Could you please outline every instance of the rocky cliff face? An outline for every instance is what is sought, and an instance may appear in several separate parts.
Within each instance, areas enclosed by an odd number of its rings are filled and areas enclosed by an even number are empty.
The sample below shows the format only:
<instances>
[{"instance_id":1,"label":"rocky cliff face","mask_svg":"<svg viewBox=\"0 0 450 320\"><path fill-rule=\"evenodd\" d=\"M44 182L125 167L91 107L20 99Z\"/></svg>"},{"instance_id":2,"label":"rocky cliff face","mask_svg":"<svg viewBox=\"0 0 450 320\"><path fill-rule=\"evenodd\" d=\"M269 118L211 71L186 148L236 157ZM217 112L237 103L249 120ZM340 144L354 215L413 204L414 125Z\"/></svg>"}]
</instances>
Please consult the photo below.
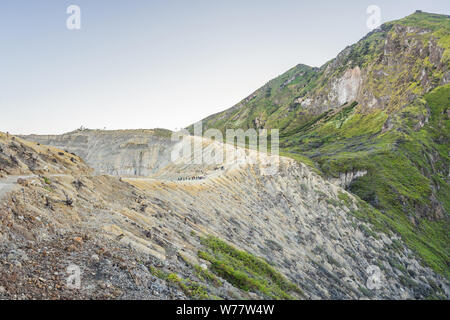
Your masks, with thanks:
<instances>
[{"instance_id":1,"label":"rocky cliff face","mask_svg":"<svg viewBox=\"0 0 450 320\"><path fill-rule=\"evenodd\" d=\"M74 232L83 235L82 249L76 243L72 259L88 270L93 267L107 270L106 274L121 280L123 272L107 266L117 257L98 255L99 260L93 265L84 250L92 253L105 247L130 251L122 264L136 282L128 293L124 288L127 283L101 277L100 281L87 280L91 287L80 291L87 296L102 286L107 286L114 297L154 297L156 291L163 297L181 297L261 298L268 297L357 299L362 298L419 298L448 295L447 282L421 263L399 237L367 221L366 216L374 216L383 221L383 215L343 189L325 180L306 166L287 158L279 158L279 171L272 175L264 174L265 164L275 161L265 154L258 154L259 160L255 163L249 161L256 152L247 150L239 161L226 161L220 165L202 167L187 158L181 158L156 171L151 177L133 177L118 179L91 176L71 177L50 176L52 192L45 191L43 179L24 188L27 197L23 201L16 195L2 210L4 216L18 226L24 224L13 212L18 212L30 221L22 206L35 207L32 214L46 223L27 222L34 248L44 244L41 234L52 236L54 226L58 225L58 234L67 236L68 244ZM261 257L285 277L292 285L278 287L258 272L251 273L251 265L239 270L248 259L242 260L219 251L226 243L254 257ZM248 277L267 281L275 289L265 292L256 284L250 290L238 281L234 272L248 272ZM203 149L209 152L213 149L232 147L190 136L189 140L201 140ZM201 296L188 289L177 291L179 280L182 284L189 280L201 287ZM11 243L20 236L14 232L3 229L4 237ZM76 200L72 206L58 205L58 197L64 202L65 194ZM233 269L224 269L220 267L225 255ZM109 131L110 140L117 139L118 133ZM46 197L51 199L52 209L44 202ZM202 174L202 179L189 179L196 174ZM59 264L68 263L67 259L58 258ZM83 186L77 189L76 179ZM59 219L49 218L56 213ZM74 141L66 135L65 141ZM69 221L78 221L73 227ZM170 145L166 140L162 146ZM21 248L29 256L27 249Z\"/></svg>"},{"instance_id":2,"label":"rocky cliff face","mask_svg":"<svg viewBox=\"0 0 450 320\"><path fill-rule=\"evenodd\" d=\"M33 135L25 137L30 140L39 143L56 147L78 155L83 158L86 162L100 174L127 176L147 176L155 173L160 169L168 164L170 160L170 153L174 144L167 138L171 132L159 129L154 130L123 130L111 132L100 130L79 130L69 133L61 135Z\"/></svg>"}]
</instances>

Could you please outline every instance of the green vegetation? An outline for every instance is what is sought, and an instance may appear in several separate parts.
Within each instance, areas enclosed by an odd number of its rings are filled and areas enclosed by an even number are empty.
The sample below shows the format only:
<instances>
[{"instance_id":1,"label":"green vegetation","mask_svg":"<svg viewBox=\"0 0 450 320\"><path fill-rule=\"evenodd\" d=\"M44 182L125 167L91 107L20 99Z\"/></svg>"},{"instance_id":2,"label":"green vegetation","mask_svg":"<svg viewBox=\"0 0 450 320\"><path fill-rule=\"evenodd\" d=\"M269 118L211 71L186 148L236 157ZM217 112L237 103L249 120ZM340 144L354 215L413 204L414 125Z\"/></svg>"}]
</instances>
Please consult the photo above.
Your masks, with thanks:
<instances>
[{"instance_id":1,"label":"green vegetation","mask_svg":"<svg viewBox=\"0 0 450 320\"><path fill-rule=\"evenodd\" d=\"M192 263L182 255L178 253L178 257L182 259L185 263L193 269L194 269L195 275L201 280L210 283L216 287L219 287L223 285L222 281L216 276L208 270L204 269L200 266L196 264Z\"/></svg>"},{"instance_id":2,"label":"green vegetation","mask_svg":"<svg viewBox=\"0 0 450 320\"><path fill-rule=\"evenodd\" d=\"M442 62L448 65L450 62L450 16L446 16L442 15L426 13L422 12L416 12L416 13L398 21L401 24L408 26L413 26L418 27L425 28L432 31L431 35L427 35L427 40L432 36L438 39L438 45L445 50L442 57Z\"/></svg>"},{"instance_id":3,"label":"green vegetation","mask_svg":"<svg viewBox=\"0 0 450 320\"><path fill-rule=\"evenodd\" d=\"M448 181L450 162L450 122L450 84L442 85L444 76L450 65L450 16L417 12L407 17L385 24L342 52L339 57L318 68L299 65L271 81L234 107L204 120L204 127L224 130L228 128L276 128L280 130L280 154L306 164L325 177L339 178L341 174L359 171L364 175L353 181L347 189L364 201L358 201L359 209L352 213L359 218L373 224L377 230L389 233L396 232L431 268L450 278L450 252L449 229L450 189ZM357 66L365 73L357 103L350 101L337 107L328 100L333 86L346 71ZM351 206L352 200L340 193L339 200L344 205ZM443 53L439 62L439 52Z\"/></svg>"},{"instance_id":4,"label":"green vegetation","mask_svg":"<svg viewBox=\"0 0 450 320\"><path fill-rule=\"evenodd\" d=\"M219 287L223 285L222 281L221 281L213 274L209 271L200 267L201 266L195 265L194 264L194 268L196 272L196 275L201 279L209 282L213 284L214 286Z\"/></svg>"},{"instance_id":5,"label":"green vegetation","mask_svg":"<svg viewBox=\"0 0 450 320\"><path fill-rule=\"evenodd\" d=\"M347 207L350 207L353 203L353 202L349 195L344 193L340 191L338 193L338 199L344 203Z\"/></svg>"},{"instance_id":6,"label":"green vegetation","mask_svg":"<svg viewBox=\"0 0 450 320\"><path fill-rule=\"evenodd\" d=\"M210 262L212 271L229 282L233 285L245 291L253 291L258 292L272 299L293 299L292 293L303 296L302 291L295 285L290 282L265 261L246 252L237 249L233 247L221 240L211 236L201 238L201 242L206 249L198 252L199 257Z\"/></svg>"},{"instance_id":7,"label":"green vegetation","mask_svg":"<svg viewBox=\"0 0 450 320\"><path fill-rule=\"evenodd\" d=\"M176 274L172 273L168 275L167 280L168 282L173 284L177 286L182 289L183 292L189 297L195 299L208 299L209 297L205 287L200 284L196 282L179 278Z\"/></svg>"},{"instance_id":8,"label":"green vegetation","mask_svg":"<svg viewBox=\"0 0 450 320\"><path fill-rule=\"evenodd\" d=\"M226 129L234 129L241 128L245 130L263 125L266 128L278 128L284 131L292 127L294 128L299 124L311 119L313 116L305 113L304 118L299 121L296 115L301 108L299 102L294 100L302 98L308 92L319 85L318 80L320 74L323 72L319 69L300 64L291 69L287 72L279 77L271 81L252 95L239 103L240 108L235 108L225 111L227 117L221 117L222 114L214 115L204 120L203 122L205 130L212 127L220 130L224 133ZM193 126L187 128L192 132Z\"/></svg>"},{"instance_id":9,"label":"green vegetation","mask_svg":"<svg viewBox=\"0 0 450 320\"><path fill-rule=\"evenodd\" d=\"M211 263L211 271L198 265L189 262L183 255L178 255L192 270L199 282L181 278L180 276L174 273L170 273L152 266L149 266L150 273L159 278L166 281L171 284L178 287L189 297L193 299L207 299L218 298L209 294L205 284L210 284L216 287L220 287L224 284L219 277L223 278L236 287L245 291L250 291L257 292L271 299L293 299L300 296L304 296L303 293L297 286L290 282L265 261L246 252L238 250L221 240L212 236L208 236L200 239L204 249L198 252L199 257Z\"/></svg>"},{"instance_id":10,"label":"green vegetation","mask_svg":"<svg viewBox=\"0 0 450 320\"><path fill-rule=\"evenodd\" d=\"M368 174L357 179L350 185L349 190L365 201L360 203L361 210L354 213L358 217L374 224L381 231L386 232L393 231L401 235L407 244L427 263L441 274L450 275L448 264L449 259L448 216L450 197L450 187L446 181L450 164L449 153L450 128L447 113L450 103L450 84L438 88L392 115L390 119L392 129L386 132L382 130L386 117L383 112L374 112L368 115L358 114L357 110L344 107L323 118L320 126L312 127L287 139L283 147L308 157L314 161L325 175L336 177L342 172L365 170ZM350 200L342 192L338 198L348 206ZM433 216L436 212L442 212L441 216ZM372 209L367 203L378 209Z\"/></svg>"},{"instance_id":11,"label":"green vegetation","mask_svg":"<svg viewBox=\"0 0 450 320\"><path fill-rule=\"evenodd\" d=\"M197 282L186 279L180 278L177 274L173 273L168 273L162 270L156 268L150 265L149 270L153 275L174 285L179 287L187 296L193 299L209 299L210 297L205 287Z\"/></svg>"},{"instance_id":12,"label":"green vegetation","mask_svg":"<svg viewBox=\"0 0 450 320\"><path fill-rule=\"evenodd\" d=\"M317 167L314 161L307 157L302 155L288 152L282 151L280 151L280 156L282 156L290 158L302 163L303 163L310 167L311 170L320 175L323 173Z\"/></svg>"}]
</instances>

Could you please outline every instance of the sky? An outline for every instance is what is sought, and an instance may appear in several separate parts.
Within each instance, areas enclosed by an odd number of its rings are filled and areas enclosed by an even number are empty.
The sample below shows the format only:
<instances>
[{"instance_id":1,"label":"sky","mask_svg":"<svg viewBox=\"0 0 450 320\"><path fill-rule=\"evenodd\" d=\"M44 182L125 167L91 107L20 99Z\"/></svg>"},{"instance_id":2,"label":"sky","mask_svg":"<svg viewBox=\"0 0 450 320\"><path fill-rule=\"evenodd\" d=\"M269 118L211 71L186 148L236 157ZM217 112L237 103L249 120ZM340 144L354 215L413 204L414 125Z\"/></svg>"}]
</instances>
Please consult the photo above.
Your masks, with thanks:
<instances>
[{"instance_id":1,"label":"sky","mask_svg":"<svg viewBox=\"0 0 450 320\"><path fill-rule=\"evenodd\" d=\"M167 128L172 130L187 126L209 115L231 107L273 78L300 63L318 67L334 57L347 46L357 41L370 31L366 23L370 15L366 12L368 5L377 5L381 11L381 23L406 16L418 9L428 12L450 14L450 0L400 0L396 1L372 0L337 1L263 0L94 0L11 0L0 2L0 131L18 134L58 134L74 130L82 126L93 129ZM66 9L71 5L78 5L81 11L80 29L68 30L66 22L69 16Z\"/></svg>"}]
</instances>

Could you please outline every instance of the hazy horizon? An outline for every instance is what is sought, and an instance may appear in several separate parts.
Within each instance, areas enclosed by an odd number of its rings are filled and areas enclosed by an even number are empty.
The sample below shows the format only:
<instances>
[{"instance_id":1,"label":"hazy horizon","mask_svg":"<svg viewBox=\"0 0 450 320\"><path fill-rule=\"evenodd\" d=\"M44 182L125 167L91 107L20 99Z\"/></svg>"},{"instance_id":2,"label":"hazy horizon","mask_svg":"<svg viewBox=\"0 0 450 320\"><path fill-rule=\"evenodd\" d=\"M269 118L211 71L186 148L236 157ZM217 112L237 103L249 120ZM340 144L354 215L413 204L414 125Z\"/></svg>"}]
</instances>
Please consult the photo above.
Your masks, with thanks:
<instances>
[{"instance_id":1,"label":"hazy horizon","mask_svg":"<svg viewBox=\"0 0 450 320\"><path fill-rule=\"evenodd\" d=\"M0 80L0 102L2 109L0 120L0 131L22 134L58 134L75 130L82 125L90 129L143 129L160 128L173 129L187 126L203 118L231 107L273 78L300 63L318 67L333 58L347 46L356 42L370 31L366 26L368 5L378 5L381 10L381 23L401 18L418 10L449 15L450 3L446 1L429 1L425 5L420 1L349 1L344 4L331 1L244 1L213 2L209 1L131 1L116 3L101 0L94 3L85 0L28 2L20 0L0 5L0 37L3 46L2 73ZM69 5L78 5L81 9L81 30L68 30L66 26L67 15L66 10Z\"/></svg>"}]
</instances>

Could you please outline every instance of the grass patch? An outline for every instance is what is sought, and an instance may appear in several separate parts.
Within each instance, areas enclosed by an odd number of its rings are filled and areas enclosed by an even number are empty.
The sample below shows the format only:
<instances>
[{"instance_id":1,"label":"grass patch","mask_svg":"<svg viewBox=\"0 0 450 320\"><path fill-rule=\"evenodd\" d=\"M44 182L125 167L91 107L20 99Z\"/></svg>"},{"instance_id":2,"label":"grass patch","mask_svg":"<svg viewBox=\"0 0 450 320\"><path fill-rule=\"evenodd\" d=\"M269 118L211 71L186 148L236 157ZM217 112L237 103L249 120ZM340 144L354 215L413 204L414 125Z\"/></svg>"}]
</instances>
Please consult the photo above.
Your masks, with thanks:
<instances>
[{"instance_id":1,"label":"grass patch","mask_svg":"<svg viewBox=\"0 0 450 320\"><path fill-rule=\"evenodd\" d=\"M266 262L262 259L254 256L244 251L239 250L233 247L221 240L212 236L202 237L201 242L206 249L198 252L199 257L210 262L212 271L229 282L233 285L245 291L251 291L258 292L271 299L293 299L292 293L296 293L297 295L304 296L303 292L294 284L290 282L282 275Z\"/></svg>"},{"instance_id":2,"label":"grass patch","mask_svg":"<svg viewBox=\"0 0 450 320\"><path fill-rule=\"evenodd\" d=\"M353 202L349 195L343 192L339 191L338 194L338 199L342 202L349 208L352 206Z\"/></svg>"},{"instance_id":3,"label":"grass patch","mask_svg":"<svg viewBox=\"0 0 450 320\"><path fill-rule=\"evenodd\" d=\"M367 174L353 181L348 190L363 200L358 202L359 209L351 212L359 219L373 224L377 231L398 233L409 247L427 264L440 274L450 278L449 261L450 261L449 232L450 188L447 181L450 164L449 154L450 126L447 114L450 103L450 84L437 88L422 98L417 99L390 117L391 129L386 132L382 131L384 115L380 113L367 117L362 121L362 115L355 117L354 110L344 110L328 117L320 126L295 135L287 145L291 152L297 152L312 159L326 176L337 177L342 173L361 170L367 171ZM437 210L436 198L444 210L443 217L437 218L432 215ZM343 193L339 193L338 197L348 208L352 200ZM364 126L370 129L364 134ZM428 116L428 122L423 121Z\"/></svg>"},{"instance_id":4,"label":"grass patch","mask_svg":"<svg viewBox=\"0 0 450 320\"><path fill-rule=\"evenodd\" d=\"M197 282L187 279L180 278L177 274L173 273L169 273L149 265L149 272L156 277L166 281L171 284L180 288L189 298L196 299L208 299L210 298L207 291L206 287L202 285Z\"/></svg>"}]
</instances>

